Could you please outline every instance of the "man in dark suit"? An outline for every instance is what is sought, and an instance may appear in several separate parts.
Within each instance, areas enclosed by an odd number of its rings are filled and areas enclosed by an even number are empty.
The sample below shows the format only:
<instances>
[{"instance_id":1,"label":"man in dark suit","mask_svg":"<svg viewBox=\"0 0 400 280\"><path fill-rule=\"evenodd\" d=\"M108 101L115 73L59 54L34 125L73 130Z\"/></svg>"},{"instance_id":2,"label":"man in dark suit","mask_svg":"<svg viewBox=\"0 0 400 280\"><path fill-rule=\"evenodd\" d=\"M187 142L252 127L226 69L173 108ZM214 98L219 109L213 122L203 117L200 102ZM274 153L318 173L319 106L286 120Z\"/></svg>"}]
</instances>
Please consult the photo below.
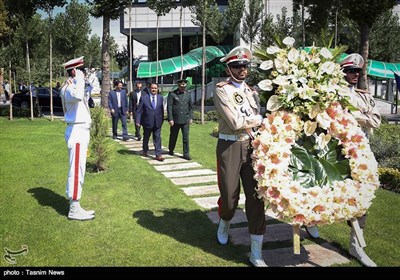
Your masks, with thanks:
<instances>
[{"instance_id":1,"label":"man in dark suit","mask_svg":"<svg viewBox=\"0 0 400 280\"><path fill-rule=\"evenodd\" d=\"M168 121L170 125L169 150L169 154L173 156L179 131L182 130L183 148L183 158L187 160L191 160L189 152L189 127L192 122L193 116L193 106L190 93L186 89L187 81L186 79L182 79L177 81L178 85L177 89L169 93L167 101L167 109Z\"/></svg>"},{"instance_id":2,"label":"man in dark suit","mask_svg":"<svg viewBox=\"0 0 400 280\"><path fill-rule=\"evenodd\" d=\"M121 119L123 132L123 141L129 141L126 118L127 114L129 113L128 108L128 100L127 96L126 91L122 89L123 85L121 81L115 81L114 84L115 90L110 91L108 98L108 106L110 110L112 118L112 127L113 139L117 139L117 130L118 120Z\"/></svg>"},{"instance_id":3,"label":"man in dark suit","mask_svg":"<svg viewBox=\"0 0 400 280\"><path fill-rule=\"evenodd\" d=\"M133 116L134 121L135 125L135 136L138 141L142 140L141 139L140 127L136 126L137 112L136 114L138 104L141 98L143 91L141 82L136 82L136 89L130 93L129 104L129 112L131 116Z\"/></svg>"},{"instance_id":4,"label":"man in dark suit","mask_svg":"<svg viewBox=\"0 0 400 280\"><path fill-rule=\"evenodd\" d=\"M164 114L163 97L158 94L158 85L154 83L150 85L150 94L143 94L138 105L137 112L136 126L142 125L144 129L143 142L143 156L147 158L149 148L148 145L149 139L151 134L153 134L153 142L155 149L156 160L163 161L164 159L161 154L162 153L161 144L161 129L163 122Z\"/></svg>"}]
</instances>

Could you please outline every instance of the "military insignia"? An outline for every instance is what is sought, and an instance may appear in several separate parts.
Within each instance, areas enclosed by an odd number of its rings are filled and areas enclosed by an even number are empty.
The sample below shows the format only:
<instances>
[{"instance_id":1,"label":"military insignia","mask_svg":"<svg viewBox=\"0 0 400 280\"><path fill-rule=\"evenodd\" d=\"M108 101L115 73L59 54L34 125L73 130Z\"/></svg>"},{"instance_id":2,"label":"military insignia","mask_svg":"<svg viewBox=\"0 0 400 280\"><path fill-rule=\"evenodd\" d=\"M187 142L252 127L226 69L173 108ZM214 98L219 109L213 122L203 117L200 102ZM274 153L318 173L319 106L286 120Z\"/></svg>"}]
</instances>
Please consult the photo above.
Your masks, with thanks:
<instances>
[{"instance_id":1,"label":"military insignia","mask_svg":"<svg viewBox=\"0 0 400 280\"><path fill-rule=\"evenodd\" d=\"M373 107L375 107L375 103L374 100L370 99L370 105Z\"/></svg>"},{"instance_id":2,"label":"military insignia","mask_svg":"<svg viewBox=\"0 0 400 280\"><path fill-rule=\"evenodd\" d=\"M244 103L244 99L239 93L235 92L233 95L234 100L236 104L241 105Z\"/></svg>"},{"instance_id":3,"label":"military insignia","mask_svg":"<svg viewBox=\"0 0 400 280\"><path fill-rule=\"evenodd\" d=\"M239 59L243 59L244 53L243 51L239 51L237 54L237 58Z\"/></svg>"}]
</instances>

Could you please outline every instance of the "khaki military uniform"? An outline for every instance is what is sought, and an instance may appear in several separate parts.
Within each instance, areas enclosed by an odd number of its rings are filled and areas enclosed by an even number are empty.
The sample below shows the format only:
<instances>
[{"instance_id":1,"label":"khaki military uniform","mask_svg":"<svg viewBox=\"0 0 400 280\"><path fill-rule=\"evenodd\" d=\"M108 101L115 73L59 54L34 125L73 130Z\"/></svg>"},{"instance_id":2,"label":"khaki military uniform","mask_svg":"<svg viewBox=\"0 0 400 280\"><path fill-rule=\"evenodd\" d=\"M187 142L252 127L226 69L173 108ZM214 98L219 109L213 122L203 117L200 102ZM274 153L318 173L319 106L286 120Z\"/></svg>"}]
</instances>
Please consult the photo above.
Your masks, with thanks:
<instances>
[{"instance_id":1,"label":"khaki military uniform","mask_svg":"<svg viewBox=\"0 0 400 280\"><path fill-rule=\"evenodd\" d=\"M381 117L379 112L376 106L376 104L372 96L369 92L352 87L350 97L350 103L354 106L360 110L358 111L353 111L352 113L362 128L366 132L367 136L372 133L372 129L380 126L381 121Z\"/></svg>"},{"instance_id":2,"label":"khaki military uniform","mask_svg":"<svg viewBox=\"0 0 400 280\"><path fill-rule=\"evenodd\" d=\"M239 200L240 190L240 178L242 183L246 199L245 208L248 221L250 234L260 235L264 234L266 225L264 211L264 202L257 197L255 189L257 186L257 182L254 178L251 155L253 151L251 145L251 139L253 130L259 123L261 118L259 101L257 92L253 90L244 82L240 85L227 81L218 84L214 95L214 104L218 113L219 135L216 152L217 156L217 167L218 185L220 192L220 197L218 201L218 211L219 215L223 220L227 221L231 220L234 215Z\"/></svg>"}]
</instances>

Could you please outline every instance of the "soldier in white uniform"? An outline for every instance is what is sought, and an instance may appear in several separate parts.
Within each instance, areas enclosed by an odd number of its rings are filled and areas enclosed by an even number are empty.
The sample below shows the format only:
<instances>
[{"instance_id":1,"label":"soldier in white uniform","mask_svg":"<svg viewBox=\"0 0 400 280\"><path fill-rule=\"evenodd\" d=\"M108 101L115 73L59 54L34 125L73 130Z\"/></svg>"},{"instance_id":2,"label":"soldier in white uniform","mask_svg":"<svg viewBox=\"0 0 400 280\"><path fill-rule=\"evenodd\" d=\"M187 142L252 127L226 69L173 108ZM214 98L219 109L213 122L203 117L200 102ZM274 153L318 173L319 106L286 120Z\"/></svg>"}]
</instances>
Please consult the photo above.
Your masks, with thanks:
<instances>
[{"instance_id":1,"label":"soldier in white uniform","mask_svg":"<svg viewBox=\"0 0 400 280\"><path fill-rule=\"evenodd\" d=\"M217 234L217 240L222 245L228 244L228 230L238 204L240 192L240 180L243 186L246 199L245 206L251 240L251 252L250 261L255 267L267 266L262 256L263 235L266 227L264 203L256 194L257 182L254 178L254 173L251 156L252 152L251 142L253 135L253 129L260 125L263 119L260 113L258 93L248 86L244 81L248 74L247 67L252 55L246 47L236 47L220 61L227 64L227 72L230 77L227 82L218 83L214 96L214 103L218 113L219 135L216 152L217 160L218 185L220 192L220 197L218 201L218 211L220 218Z\"/></svg>"},{"instance_id":2,"label":"soldier in white uniform","mask_svg":"<svg viewBox=\"0 0 400 280\"><path fill-rule=\"evenodd\" d=\"M84 182L86 167L87 152L90 138L90 131L91 121L90 110L87 102L88 98L85 95L85 80L84 73L77 68L83 66L83 57L71 60L63 64L69 77L62 87L61 92L64 115L67 126L65 133L65 140L67 144L69 157L69 166L68 177L66 187L66 194L70 202L68 218L76 220L89 220L94 218L95 211L91 210L87 211L81 207L79 202L82 192L82 186Z\"/></svg>"},{"instance_id":3,"label":"soldier in white uniform","mask_svg":"<svg viewBox=\"0 0 400 280\"><path fill-rule=\"evenodd\" d=\"M380 114L375 104L375 102L372 96L368 91L357 89L358 80L364 64L363 57L356 52L345 57L340 63L344 73L346 81L349 83L349 87L351 91L350 98L350 103L355 107L359 109L359 111L352 111L352 113L359 124L361 126L367 137L372 133L372 129L380 126L381 120ZM359 243L354 230L352 227L350 239L349 253L361 262L364 266L371 267L376 267L376 265L368 256L363 249L363 248ZM316 226L306 228L308 233L314 238L318 238L318 230ZM364 215L357 219L362 232L365 226L366 215ZM350 222L347 223L351 226Z\"/></svg>"}]
</instances>

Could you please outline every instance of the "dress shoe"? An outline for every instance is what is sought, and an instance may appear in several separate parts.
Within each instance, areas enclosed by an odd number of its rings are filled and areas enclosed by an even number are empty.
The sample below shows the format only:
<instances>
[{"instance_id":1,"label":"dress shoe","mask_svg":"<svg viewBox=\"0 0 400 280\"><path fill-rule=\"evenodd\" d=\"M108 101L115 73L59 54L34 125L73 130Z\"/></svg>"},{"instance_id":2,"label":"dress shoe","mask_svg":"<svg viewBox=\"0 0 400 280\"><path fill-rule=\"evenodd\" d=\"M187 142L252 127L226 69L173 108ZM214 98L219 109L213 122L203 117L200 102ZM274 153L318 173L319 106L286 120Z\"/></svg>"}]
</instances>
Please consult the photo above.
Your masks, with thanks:
<instances>
[{"instance_id":1,"label":"dress shoe","mask_svg":"<svg viewBox=\"0 0 400 280\"><path fill-rule=\"evenodd\" d=\"M113 139L117 139L117 135L113 135L112 137Z\"/></svg>"},{"instance_id":2,"label":"dress shoe","mask_svg":"<svg viewBox=\"0 0 400 280\"><path fill-rule=\"evenodd\" d=\"M251 238L251 253L250 258L249 260L254 267L268 267L264 260L262 255L263 235L253 235L252 233Z\"/></svg>"},{"instance_id":3,"label":"dress shoe","mask_svg":"<svg viewBox=\"0 0 400 280\"><path fill-rule=\"evenodd\" d=\"M127 141L125 142L130 141L130 139L126 137L127 138L123 138L123 141Z\"/></svg>"},{"instance_id":4,"label":"dress shoe","mask_svg":"<svg viewBox=\"0 0 400 280\"><path fill-rule=\"evenodd\" d=\"M219 224L217 232L217 239L220 245L226 245L228 242L228 232L230 225L230 221L226 221L222 219L220 219L219 222Z\"/></svg>"},{"instance_id":5,"label":"dress shoe","mask_svg":"<svg viewBox=\"0 0 400 280\"><path fill-rule=\"evenodd\" d=\"M317 226L306 226L305 228L307 232L311 237L315 239L319 238L319 232Z\"/></svg>"},{"instance_id":6,"label":"dress shoe","mask_svg":"<svg viewBox=\"0 0 400 280\"><path fill-rule=\"evenodd\" d=\"M183 158L187 160L191 160L191 159L190 155L184 155Z\"/></svg>"},{"instance_id":7,"label":"dress shoe","mask_svg":"<svg viewBox=\"0 0 400 280\"><path fill-rule=\"evenodd\" d=\"M172 156L174 155L174 152L173 151L169 151L169 153L168 154Z\"/></svg>"},{"instance_id":8,"label":"dress shoe","mask_svg":"<svg viewBox=\"0 0 400 280\"><path fill-rule=\"evenodd\" d=\"M365 252L361 246L360 246L356 235L354 230L352 230L350 237L350 239L349 254L355 258L363 265L367 267L377 267L376 263L373 262Z\"/></svg>"},{"instance_id":9,"label":"dress shoe","mask_svg":"<svg viewBox=\"0 0 400 280\"><path fill-rule=\"evenodd\" d=\"M142 155L143 157L147 157L148 156L147 152L143 152Z\"/></svg>"},{"instance_id":10,"label":"dress shoe","mask_svg":"<svg viewBox=\"0 0 400 280\"><path fill-rule=\"evenodd\" d=\"M161 156L156 156L155 160L156 159L158 161L164 161L164 158L160 155Z\"/></svg>"},{"instance_id":11,"label":"dress shoe","mask_svg":"<svg viewBox=\"0 0 400 280\"><path fill-rule=\"evenodd\" d=\"M141 137L137 137L137 139L135 140L140 141L141 139Z\"/></svg>"}]
</instances>

